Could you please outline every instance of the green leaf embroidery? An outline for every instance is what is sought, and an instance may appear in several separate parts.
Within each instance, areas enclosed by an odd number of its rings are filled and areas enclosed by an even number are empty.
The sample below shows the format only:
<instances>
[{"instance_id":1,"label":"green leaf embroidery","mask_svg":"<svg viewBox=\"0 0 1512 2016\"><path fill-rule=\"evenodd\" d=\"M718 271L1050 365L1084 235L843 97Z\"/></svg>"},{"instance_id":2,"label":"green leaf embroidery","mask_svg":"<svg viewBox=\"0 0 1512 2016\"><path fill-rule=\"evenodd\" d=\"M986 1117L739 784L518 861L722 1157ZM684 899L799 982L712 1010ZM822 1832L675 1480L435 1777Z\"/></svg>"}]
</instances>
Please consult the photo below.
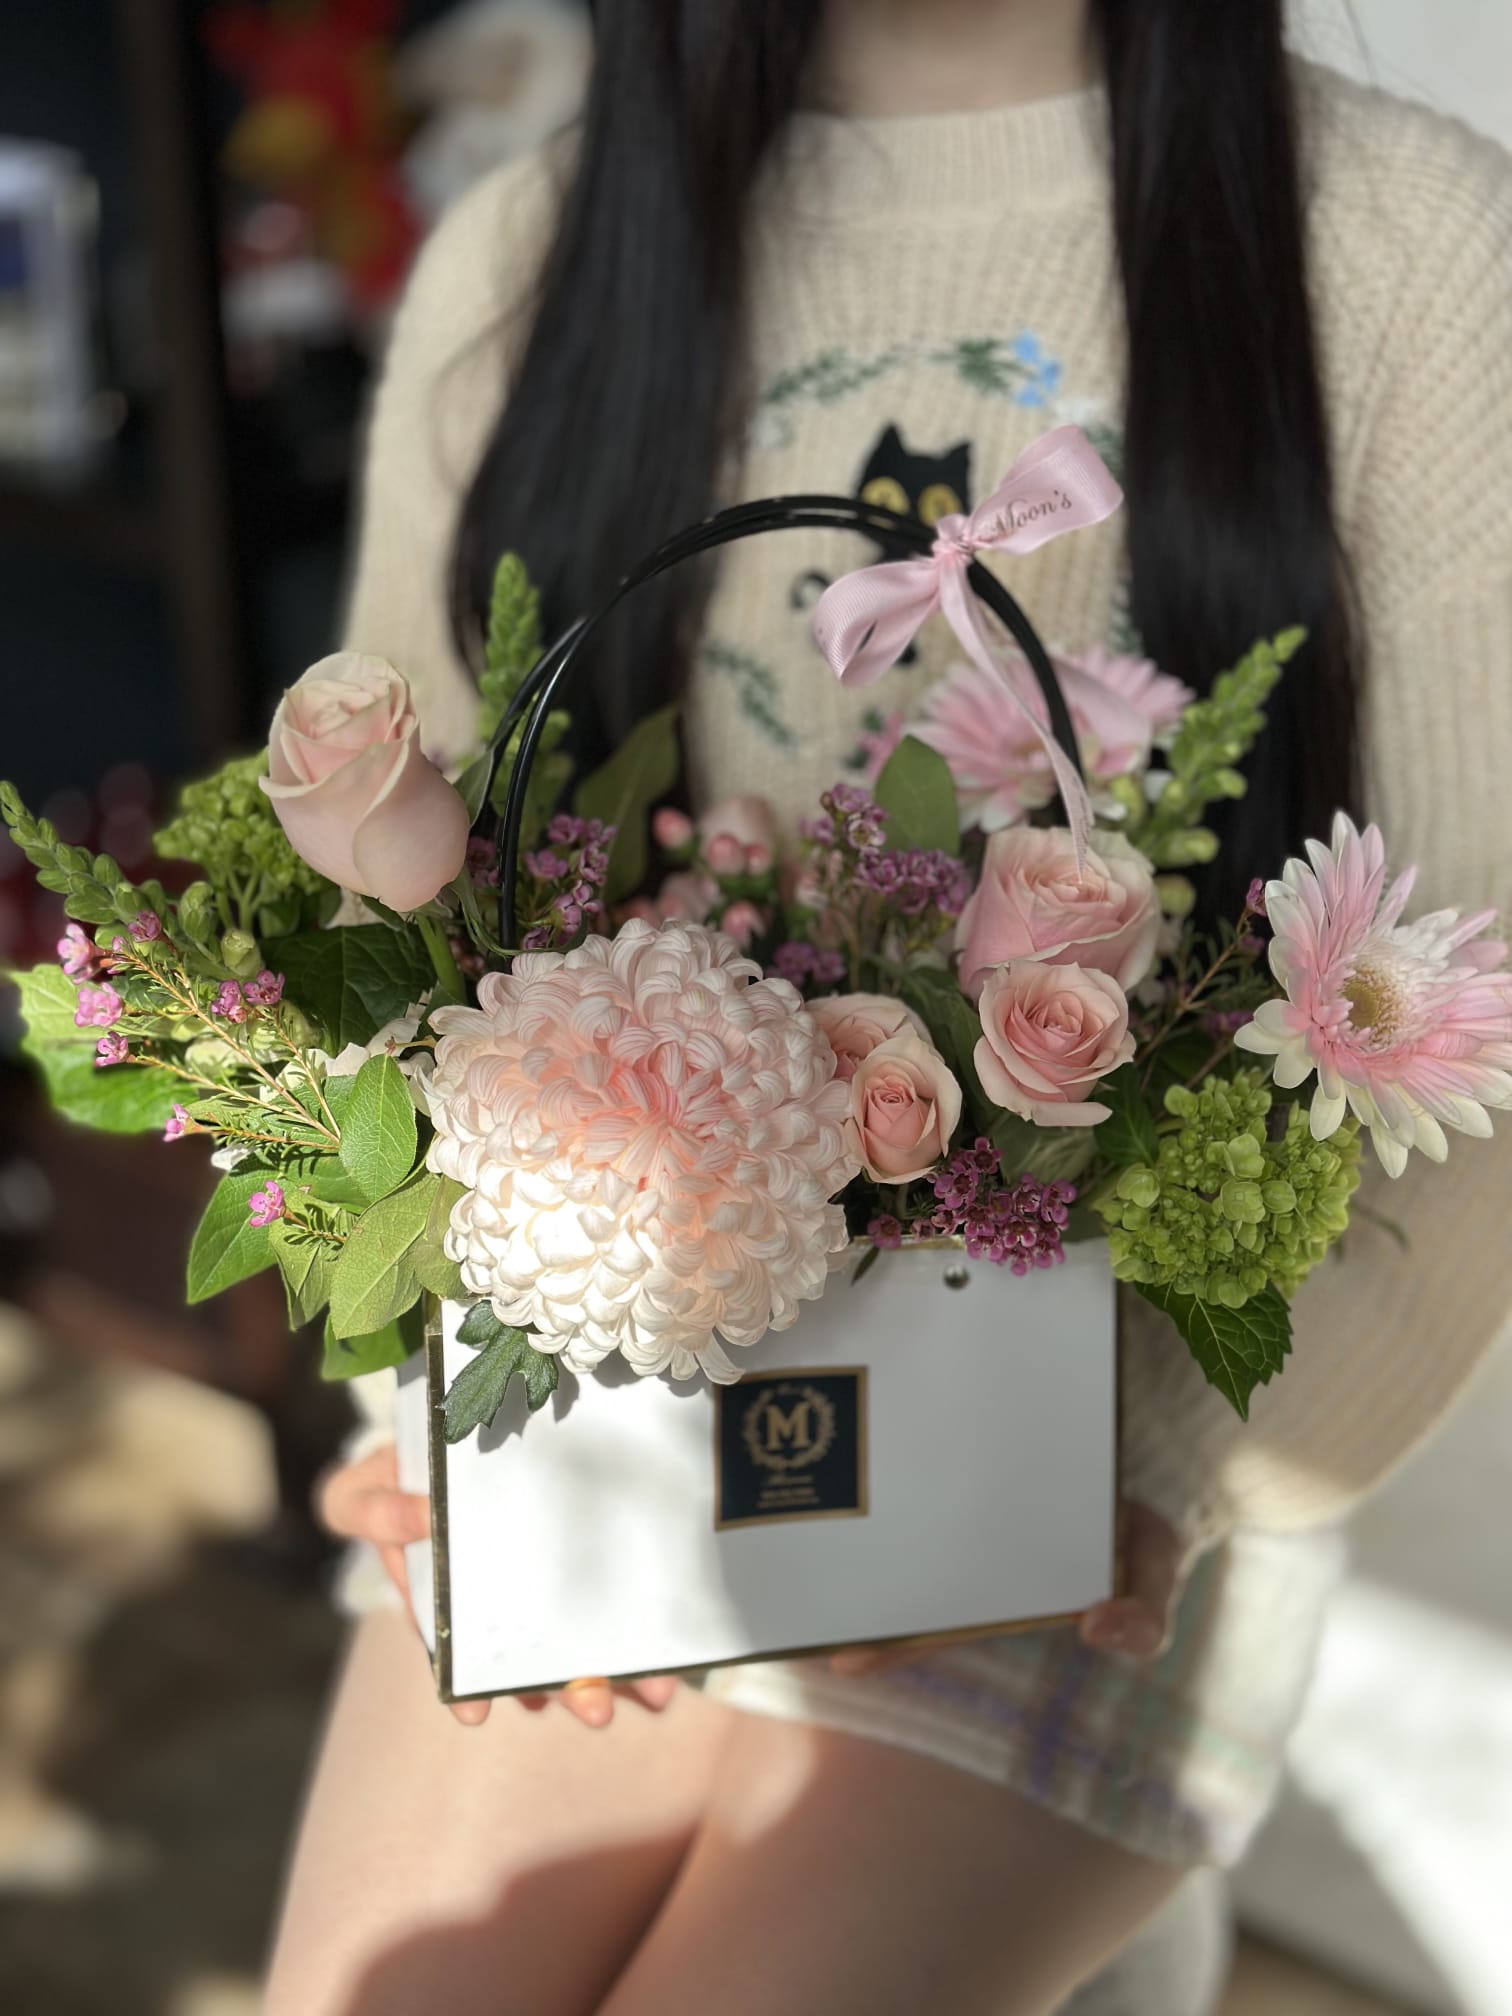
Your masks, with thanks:
<instances>
[{"instance_id":1,"label":"green leaf embroidery","mask_svg":"<svg viewBox=\"0 0 1512 2016\"><path fill-rule=\"evenodd\" d=\"M1138 1293L1170 1317L1208 1381L1228 1400L1242 1420L1247 1420L1252 1392L1280 1372L1291 1347L1291 1319L1288 1305L1274 1287L1269 1287L1236 1310L1179 1294L1172 1288L1139 1284Z\"/></svg>"},{"instance_id":2,"label":"green leaf embroidery","mask_svg":"<svg viewBox=\"0 0 1512 2016\"><path fill-rule=\"evenodd\" d=\"M263 953L268 965L286 976L288 998L325 1028L333 1054L352 1042L367 1043L381 1026L401 1015L433 983L434 973L421 943L381 925L363 925L303 934L264 943Z\"/></svg>"},{"instance_id":3,"label":"green leaf embroidery","mask_svg":"<svg viewBox=\"0 0 1512 2016\"><path fill-rule=\"evenodd\" d=\"M269 1227L252 1226L249 1215L250 1197L268 1182L264 1174L238 1171L223 1177L215 1189L193 1237L187 1264L187 1301L192 1304L201 1302L275 1264L276 1258Z\"/></svg>"},{"instance_id":4,"label":"green leaf embroidery","mask_svg":"<svg viewBox=\"0 0 1512 2016\"><path fill-rule=\"evenodd\" d=\"M95 1129L121 1134L161 1130L182 1088L167 1072L129 1063L101 1068L95 1062L95 1046L101 1031L76 1027L74 1020L77 1004L77 989L59 967L49 964L11 975L19 991L24 1029L20 1050L39 1068L53 1106L66 1118Z\"/></svg>"},{"instance_id":5,"label":"green leaf embroidery","mask_svg":"<svg viewBox=\"0 0 1512 2016\"><path fill-rule=\"evenodd\" d=\"M404 1074L392 1058L382 1055L368 1059L357 1072L341 1126L340 1160L369 1203L387 1195L403 1182L413 1167L417 1146L415 1110Z\"/></svg>"},{"instance_id":6,"label":"green leaf embroidery","mask_svg":"<svg viewBox=\"0 0 1512 2016\"><path fill-rule=\"evenodd\" d=\"M887 814L887 845L895 849L939 850L954 856L960 849L960 827L956 786L943 756L911 735L904 737L883 768L874 789L874 798Z\"/></svg>"},{"instance_id":7,"label":"green leaf embroidery","mask_svg":"<svg viewBox=\"0 0 1512 2016\"><path fill-rule=\"evenodd\" d=\"M443 1431L447 1443L461 1442L476 1428L490 1424L502 1404L510 1382L517 1374L524 1379L528 1411L533 1413L546 1404L559 1383L559 1368L556 1356L540 1352L530 1344L527 1332L501 1324L485 1302L471 1309L458 1334L461 1341L477 1346L479 1355L458 1374L444 1400Z\"/></svg>"},{"instance_id":8,"label":"green leaf embroidery","mask_svg":"<svg viewBox=\"0 0 1512 2016\"><path fill-rule=\"evenodd\" d=\"M640 720L612 757L578 787L574 807L579 817L596 818L616 829L603 898L612 904L634 892L645 877L647 862L647 821L650 808L675 786L680 764L676 706L667 706Z\"/></svg>"},{"instance_id":9,"label":"green leaf embroidery","mask_svg":"<svg viewBox=\"0 0 1512 2016\"><path fill-rule=\"evenodd\" d=\"M339 1381L401 1364L424 1347L425 1316L423 1308L417 1304L373 1332L362 1336L345 1338L337 1337L328 1318L324 1333L321 1378L327 1381Z\"/></svg>"},{"instance_id":10,"label":"green leaf embroidery","mask_svg":"<svg viewBox=\"0 0 1512 2016\"><path fill-rule=\"evenodd\" d=\"M354 1224L334 1270L331 1291L331 1321L336 1337L347 1338L376 1332L413 1305L423 1292L415 1261L415 1249L425 1236L436 1178L422 1171L403 1187L368 1207Z\"/></svg>"},{"instance_id":11,"label":"green leaf embroidery","mask_svg":"<svg viewBox=\"0 0 1512 2016\"><path fill-rule=\"evenodd\" d=\"M1159 1138L1147 1095L1141 1090L1137 1068L1131 1063L1099 1082L1093 1096L1111 1109L1109 1118L1095 1129L1098 1150L1120 1168L1136 1164L1154 1164L1159 1152Z\"/></svg>"}]
</instances>

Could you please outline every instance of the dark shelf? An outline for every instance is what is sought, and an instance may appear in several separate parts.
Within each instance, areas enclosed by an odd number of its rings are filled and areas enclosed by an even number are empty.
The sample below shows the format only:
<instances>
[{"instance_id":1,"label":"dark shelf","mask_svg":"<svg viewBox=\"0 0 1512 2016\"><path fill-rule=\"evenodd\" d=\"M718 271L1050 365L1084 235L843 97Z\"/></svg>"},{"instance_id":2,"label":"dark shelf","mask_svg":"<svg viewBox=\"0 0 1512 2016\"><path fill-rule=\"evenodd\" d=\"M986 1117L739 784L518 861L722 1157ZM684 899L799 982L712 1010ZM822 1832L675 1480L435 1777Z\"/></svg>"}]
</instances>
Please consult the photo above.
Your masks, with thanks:
<instances>
[{"instance_id":1,"label":"dark shelf","mask_svg":"<svg viewBox=\"0 0 1512 2016\"><path fill-rule=\"evenodd\" d=\"M53 478L0 464L0 537L60 547L132 573L154 573L162 563L162 547L157 514L150 501L109 466L71 479Z\"/></svg>"}]
</instances>

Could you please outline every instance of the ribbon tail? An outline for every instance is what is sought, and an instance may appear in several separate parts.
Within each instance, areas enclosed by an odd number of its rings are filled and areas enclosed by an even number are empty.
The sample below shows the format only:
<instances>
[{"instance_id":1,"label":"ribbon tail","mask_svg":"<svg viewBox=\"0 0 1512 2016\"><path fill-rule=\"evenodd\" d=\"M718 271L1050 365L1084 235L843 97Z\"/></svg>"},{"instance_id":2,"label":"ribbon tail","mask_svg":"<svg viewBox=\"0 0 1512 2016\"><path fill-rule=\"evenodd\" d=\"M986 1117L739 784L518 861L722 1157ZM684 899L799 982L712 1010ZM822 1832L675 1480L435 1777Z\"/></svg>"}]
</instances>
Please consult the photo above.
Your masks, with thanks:
<instances>
[{"instance_id":1,"label":"ribbon tail","mask_svg":"<svg viewBox=\"0 0 1512 2016\"><path fill-rule=\"evenodd\" d=\"M966 544L1024 555L1066 533L1097 525L1118 509L1123 501L1122 490L1082 429L1069 425L1054 429L1037 440L1018 457L999 486L969 516L962 531Z\"/></svg>"},{"instance_id":2,"label":"ribbon tail","mask_svg":"<svg viewBox=\"0 0 1512 2016\"><path fill-rule=\"evenodd\" d=\"M1092 809L1086 787L1077 769L1048 726L1020 694L1004 666L985 625L983 613L969 587L963 569L951 569L942 582L941 605L947 621L974 664L997 683L1034 729L1046 752L1070 829L1078 872L1085 868L1092 825Z\"/></svg>"},{"instance_id":3,"label":"ribbon tail","mask_svg":"<svg viewBox=\"0 0 1512 2016\"><path fill-rule=\"evenodd\" d=\"M939 602L940 572L932 558L865 566L834 581L817 603L812 620L812 634L839 681L850 688L873 684L894 666Z\"/></svg>"}]
</instances>

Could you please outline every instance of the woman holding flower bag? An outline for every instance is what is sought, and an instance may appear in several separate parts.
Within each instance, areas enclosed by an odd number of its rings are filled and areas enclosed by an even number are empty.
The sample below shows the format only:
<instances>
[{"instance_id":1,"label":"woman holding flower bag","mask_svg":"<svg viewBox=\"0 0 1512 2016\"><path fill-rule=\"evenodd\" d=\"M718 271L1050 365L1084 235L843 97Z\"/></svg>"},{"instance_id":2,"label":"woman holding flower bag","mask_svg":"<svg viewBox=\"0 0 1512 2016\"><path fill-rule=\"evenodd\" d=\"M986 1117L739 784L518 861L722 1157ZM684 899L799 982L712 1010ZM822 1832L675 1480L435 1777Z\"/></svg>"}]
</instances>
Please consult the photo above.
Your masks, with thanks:
<instances>
[{"instance_id":1,"label":"woman holding flower bag","mask_svg":"<svg viewBox=\"0 0 1512 2016\"><path fill-rule=\"evenodd\" d=\"M1118 734L1168 704L1134 637L1170 680L1201 690L1257 636L1299 622L1310 631L1225 833L1222 915L1341 803L1382 813L1432 901L1506 902L1512 844L1503 807L1512 753L1512 176L1498 151L1431 117L1284 61L1278 5L1193 9L1176 0L795 0L754 12L705 0L602 0L600 69L584 132L569 149L490 179L440 229L401 314L374 420L351 640L411 673L432 752L466 754L477 708L467 665L494 555L519 549L560 617L593 602L595 583L718 500L843 487L932 519L968 509L1049 419L1077 419L1123 467L1126 518L1011 563L1014 587L1084 679L1077 721L1092 778L1117 775ZM638 2016L651 2009L1049 2012L1116 1951L1194 1863L1234 1861L1266 1807L1338 1551L1328 1530L1439 1416L1512 1312L1512 1270L1498 1218L1511 1174L1503 1139L1423 1186L1410 1169L1383 1205L1441 1265L1413 1270L1370 1224L1298 1297L1296 1361L1240 1428L1152 1321L1126 1329L1123 1476L1131 1500L1130 1593L1070 1630L935 1654L882 1673L864 1661L735 1669L699 1692L648 1682L619 1707L592 1683L532 1715L502 1703L477 1731L435 1710L423 1661L389 1615L363 1621L313 1794L271 1982L273 2016L410 2009L440 1988L453 2009ZM915 709L985 805L1043 804L1046 782L1013 726L988 717L934 632L864 700L829 678L807 635L811 602L857 556L838 535L801 575L780 540L745 545L691 592L682 573L627 607L594 667L600 747L680 687L694 807L758 792L788 827L855 755L862 769ZM392 1550L425 1528L380 1451L332 1482L331 1523ZM918 1065L877 1071L874 1152L909 1162L936 1093ZM1020 897L1059 872L1025 856L985 885L964 936L997 969ZM1091 1083L1119 1049L1112 1001L1082 976ZM1107 933L1133 961L1149 919L1109 861ZM1031 1101L1047 1061L1006 1041L995 1097ZM867 1032L831 1032L866 1071Z\"/></svg>"}]
</instances>

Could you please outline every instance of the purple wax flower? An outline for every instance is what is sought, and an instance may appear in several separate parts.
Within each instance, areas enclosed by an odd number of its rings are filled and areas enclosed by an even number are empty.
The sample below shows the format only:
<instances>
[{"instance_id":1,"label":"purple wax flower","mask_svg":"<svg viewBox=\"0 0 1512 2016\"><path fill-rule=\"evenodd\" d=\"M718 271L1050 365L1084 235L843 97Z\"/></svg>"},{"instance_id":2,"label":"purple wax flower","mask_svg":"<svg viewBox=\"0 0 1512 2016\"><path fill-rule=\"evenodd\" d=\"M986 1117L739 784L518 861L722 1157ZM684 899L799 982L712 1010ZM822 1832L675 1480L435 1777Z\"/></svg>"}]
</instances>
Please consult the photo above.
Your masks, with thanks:
<instances>
[{"instance_id":1,"label":"purple wax flower","mask_svg":"<svg viewBox=\"0 0 1512 2016\"><path fill-rule=\"evenodd\" d=\"M109 1028L122 1014L124 1005L118 992L108 983L98 988L87 986L80 987L75 1017L75 1026Z\"/></svg>"},{"instance_id":2,"label":"purple wax flower","mask_svg":"<svg viewBox=\"0 0 1512 2016\"><path fill-rule=\"evenodd\" d=\"M867 1235L879 1250L899 1250L903 1242L903 1229L900 1221L892 1214L882 1214L872 1220L867 1227Z\"/></svg>"},{"instance_id":3,"label":"purple wax flower","mask_svg":"<svg viewBox=\"0 0 1512 2016\"><path fill-rule=\"evenodd\" d=\"M97 1068L119 1064L127 1061L130 1055L129 1046L125 1037L112 1032L97 1041L95 1063Z\"/></svg>"},{"instance_id":4,"label":"purple wax flower","mask_svg":"<svg viewBox=\"0 0 1512 2016\"><path fill-rule=\"evenodd\" d=\"M57 943L57 954L64 973L71 979L82 981L96 978L100 969L100 954L93 942L76 922L66 925L64 935Z\"/></svg>"},{"instance_id":5,"label":"purple wax flower","mask_svg":"<svg viewBox=\"0 0 1512 2016\"><path fill-rule=\"evenodd\" d=\"M168 1120L165 1124L162 1138L166 1143L179 1139L192 1130L192 1123L186 1108L180 1104L175 1104Z\"/></svg>"},{"instance_id":6,"label":"purple wax flower","mask_svg":"<svg viewBox=\"0 0 1512 2016\"><path fill-rule=\"evenodd\" d=\"M246 1019L246 1003L241 986L235 980L229 980L221 984L211 1005L212 1014L233 1023L243 1023Z\"/></svg>"},{"instance_id":7,"label":"purple wax flower","mask_svg":"<svg viewBox=\"0 0 1512 2016\"><path fill-rule=\"evenodd\" d=\"M128 926L131 938L140 942L150 942L160 939L163 935L161 923L157 916L150 910L142 910Z\"/></svg>"},{"instance_id":8,"label":"purple wax flower","mask_svg":"<svg viewBox=\"0 0 1512 2016\"><path fill-rule=\"evenodd\" d=\"M1254 878L1251 883L1246 898L1246 906L1249 911L1263 918L1267 916L1266 897L1266 884L1262 878Z\"/></svg>"},{"instance_id":9,"label":"purple wax flower","mask_svg":"<svg viewBox=\"0 0 1512 2016\"><path fill-rule=\"evenodd\" d=\"M273 1007L282 1000L286 977L264 968L253 981L245 983L242 988L243 1000L250 1005L260 1007Z\"/></svg>"},{"instance_id":10,"label":"purple wax flower","mask_svg":"<svg viewBox=\"0 0 1512 2016\"><path fill-rule=\"evenodd\" d=\"M286 1216L285 1194L277 1182L270 1179L263 1189L253 1192L249 1198L249 1221L251 1225L261 1227L267 1226Z\"/></svg>"}]
</instances>

